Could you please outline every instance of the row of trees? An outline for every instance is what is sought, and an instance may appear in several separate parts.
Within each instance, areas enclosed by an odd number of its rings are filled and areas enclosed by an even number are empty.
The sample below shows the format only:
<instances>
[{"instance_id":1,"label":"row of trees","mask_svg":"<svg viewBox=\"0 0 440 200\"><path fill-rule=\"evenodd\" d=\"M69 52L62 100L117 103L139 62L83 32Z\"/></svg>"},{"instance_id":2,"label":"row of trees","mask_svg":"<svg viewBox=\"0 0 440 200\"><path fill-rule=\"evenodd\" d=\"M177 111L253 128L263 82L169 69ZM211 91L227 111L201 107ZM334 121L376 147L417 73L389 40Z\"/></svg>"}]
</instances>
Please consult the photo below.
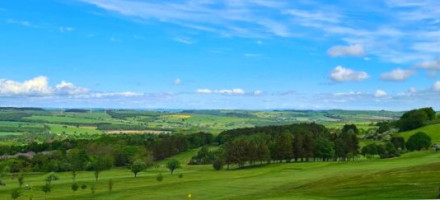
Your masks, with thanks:
<instances>
[{"instance_id":1,"label":"row of trees","mask_svg":"<svg viewBox=\"0 0 440 200\"><path fill-rule=\"evenodd\" d=\"M364 155L380 155L381 158L387 158L399 156L401 152L402 153L407 150L410 151L419 151L424 149L428 149L431 145L431 139L426 133L422 132L418 132L413 135L405 142L404 138L399 136L392 137L390 141L389 141L384 144L375 144L375 143L364 146L360 152Z\"/></svg>"},{"instance_id":2,"label":"row of trees","mask_svg":"<svg viewBox=\"0 0 440 200\"><path fill-rule=\"evenodd\" d=\"M142 136L134 135L108 136L104 136L95 140L75 140L55 141L51 143L46 143L40 144L34 143L24 146L11 146L8 148L3 148L4 152L15 152L35 150L36 154L31 157L21 156L17 158L11 158L3 159L0 163L0 169L6 169L12 173L21 171L32 172L54 172L71 171L74 180L78 171L86 170L95 172L95 178L98 179L100 172L115 166L132 168L133 170L141 168L151 166L154 160L161 160L192 148L208 145L213 141L212 135L204 133L197 133L189 135L172 135L162 136L146 135Z\"/></svg>"},{"instance_id":3,"label":"row of trees","mask_svg":"<svg viewBox=\"0 0 440 200\"><path fill-rule=\"evenodd\" d=\"M191 160L190 164L202 164L213 163L218 166L224 163L228 166L235 165L240 168L245 166L273 162L289 162L293 161L298 162L307 162L311 160L316 161L343 160L347 160L355 157L359 152L359 144L357 136L358 128L354 125L346 125L338 134L332 134L323 126L312 123L310 124L296 124L284 126L273 126L241 129L225 131L218 136L218 140L222 145L217 151L210 151L206 148L202 148L196 156Z\"/></svg>"}]
</instances>

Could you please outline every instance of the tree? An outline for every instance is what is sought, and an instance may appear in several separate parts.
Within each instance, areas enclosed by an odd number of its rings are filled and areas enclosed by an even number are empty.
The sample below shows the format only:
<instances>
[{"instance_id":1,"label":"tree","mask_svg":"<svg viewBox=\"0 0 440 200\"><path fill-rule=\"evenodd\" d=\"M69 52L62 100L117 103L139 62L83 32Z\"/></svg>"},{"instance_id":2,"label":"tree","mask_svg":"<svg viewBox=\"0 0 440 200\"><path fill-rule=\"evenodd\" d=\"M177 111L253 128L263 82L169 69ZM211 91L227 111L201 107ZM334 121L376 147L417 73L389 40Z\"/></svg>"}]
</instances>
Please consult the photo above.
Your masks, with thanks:
<instances>
[{"instance_id":1,"label":"tree","mask_svg":"<svg viewBox=\"0 0 440 200\"><path fill-rule=\"evenodd\" d=\"M18 199L21 195L21 190L19 189L14 189L11 194L11 198L15 200L16 199Z\"/></svg>"},{"instance_id":2,"label":"tree","mask_svg":"<svg viewBox=\"0 0 440 200\"><path fill-rule=\"evenodd\" d=\"M284 160L287 162L291 160L293 156L292 149L292 137L290 133L286 131L275 139L275 150L279 160Z\"/></svg>"},{"instance_id":3,"label":"tree","mask_svg":"<svg viewBox=\"0 0 440 200\"><path fill-rule=\"evenodd\" d=\"M394 146L397 149L404 150L405 148L405 141L403 137L397 136L393 136L395 137L392 137L390 141Z\"/></svg>"},{"instance_id":4,"label":"tree","mask_svg":"<svg viewBox=\"0 0 440 200\"><path fill-rule=\"evenodd\" d=\"M73 184L72 182L71 188L73 192L75 192L79 189L79 185L75 182Z\"/></svg>"},{"instance_id":5,"label":"tree","mask_svg":"<svg viewBox=\"0 0 440 200\"><path fill-rule=\"evenodd\" d=\"M160 182L163 180L163 175L161 173L157 175L156 178L157 181Z\"/></svg>"},{"instance_id":6,"label":"tree","mask_svg":"<svg viewBox=\"0 0 440 200\"><path fill-rule=\"evenodd\" d=\"M350 130L353 131L354 134L359 134L359 131L356 125L354 124L345 124L342 130L342 133L348 133Z\"/></svg>"},{"instance_id":7,"label":"tree","mask_svg":"<svg viewBox=\"0 0 440 200\"><path fill-rule=\"evenodd\" d=\"M42 185L42 190L45 194L45 200L47 196L48 195L46 194L51 192L51 184L50 183L46 183L43 187Z\"/></svg>"},{"instance_id":8,"label":"tree","mask_svg":"<svg viewBox=\"0 0 440 200\"><path fill-rule=\"evenodd\" d=\"M404 131L411 130L424 126L428 120L429 121L432 117L431 116L430 110L433 108L429 109L424 109L412 110L407 112L403 114L399 120L398 119L397 126L399 127L400 131Z\"/></svg>"},{"instance_id":9,"label":"tree","mask_svg":"<svg viewBox=\"0 0 440 200\"><path fill-rule=\"evenodd\" d=\"M112 192L114 184L114 183L113 179L109 179L108 186L109 192Z\"/></svg>"},{"instance_id":10,"label":"tree","mask_svg":"<svg viewBox=\"0 0 440 200\"><path fill-rule=\"evenodd\" d=\"M57 174L52 173L47 177L46 177L45 181L50 185L52 181L54 181L59 180L58 176L55 175Z\"/></svg>"},{"instance_id":11,"label":"tree","mask_svg":"<svg viewBox=\"0 0 440 200\"><path fill-rule=\"evenodd\" d=\"M99 156L94 156L92 159L91 166L94 172L95 180L97 181L99 177L100 172L104 170L110 169L113 165L113 159L111 156L105 155L101 155Z\"/></svg>"},{"instance_id":12,"label":"tree","mask_svg":"<svg viewBox=\"0 0 440 200\"><path fill-rule=\"evenodd\" d=\"M81 149L71 149L66 153L66 157L70 165L72 176L73 181L75 181L76 177L78 171L84 170L89 159L87 154L85 150Z\"/></svg>"},{"instance_id":13,"label":"tree","mask_svg":"<svg viewBox=\"0 0 440 200\"><path fill-rule=\"evenodd\" d=\"M306 134L304 138L303 148L304 150L304 157L306 158L306 162L308 162L310 157L311 158L315 156L314 155L315 142L313 138L310 134Z\"/></svg>"},{"instance_id":14,"label":"tree","mask_svg":"<svg viewBox=\"0 0 440 200\"><path fill-rule=\"evenodd\" d=\"M213 164L213 168L218 171L222 169L224 164L224 161L222 159L218 159L214 161Z\"/></svg>"},{"instance_id":15,"label":"tree","mask_svg":"<svg viewBox=\"0 0 440 200\"><path fill-rule=\"evenodd\" d=\"M173 159L169 161L168 162L166 167L169 169L171 174L173 174L174 170L180 168L181 168L180 162L178 161L179 160Z\"/></svg>"},{"instance_id":16,"label":"tree","mask_svg":"<svg viewBox=\"0 0 440 200\"><path fill-rule=\"evenodd\" d=\"M134 161L130 167L131 171L134 173L134 177L136 178L138 173L146 169L147 168L146 163L139 159L135 161Z\"/></svg>"},{"instance_id":17,"label":"tree","mask_svg":"<svg viewBox=\"0 0 440 200\"><path fill-rule=\"evenodd\" d=\"M394 143L388 142L387 142L385 146L385 150L388 155L388 157L395 157L397 155L397 151L394 145L392 144Z\"/></svg>"},{"instance_id":18,"label":"tree","mask_svg":"<svg viewBox=\"0 0 440 200\"><path fill-rule=\"evenodd\" d=\"M19 174L17 179L19 184L19 186L21 189L24 182L24 174L22 170Z\"/></svg>"},{"instance_id":19,"label":"tree","mask_svg":"<svg viewBox=\"0 0 440 200\"><path fill-rule=\"evenodd\" d=\"M96 192L96 185L94 184L92 184L90 188L91 190L92 195L94 196Z\"/></svg>"},{"instance_id":20,"label":"tree","mask_svg":"<svg viewBox=\"0 0 440 200\"><path fill-rule=\"evenodd\" d=\"M304 148L303 141L304 143L304 138L303 134L297 133L299 134L295 134L294 137L292 146L293 150L293 154L295 161L296 162L297 162L299 158L303 158L305 153L304 152Z\"/></svg>"},{"instance_id":21,"label":"tree","mask_svg":"<svg viewBox=\"0 0 440 200\"><path fill-rule=\"evenodd\" d=\"M320 137L316 140L314 152L315 157L323 159L321 160L323 161L327 161L334 156L335 152L334 151L333 144L329 139Z\"/></svg>"},{"instance_id":22,"label":"tree","mask_svg":"<svg viewBox=\"0 0 440 200\"><path fill-rule=\"evenodd\" d=\"M427 114L428 118L428 120L435 120L436 118L436 113L433 109L432 107L426 107L428 108L424 108L418 109L422 111L423 111Z\"/></svg>"},{"instance_id":23,"label":"tree","mask_svg":"<svg viewBox=\"0 0 440 200\"><path fill-rule=\"evenodd\" d=\"M365 146L364 146L361 151L362 155L377 155L378 153L378 148L376 144L369 144Z\"/></svg>"},{"instance_id":24,"label":"tree","mask_svg":"<svg viewBox=\"0 0 440 200\"><path fill-rule=\"evenodd\" d=\"M407 142L406 145L407 149L411 151L417 150L419 151L423 149L427 149L430 147L431 143L431 139L426 133L422 132L417 132L417 133L411 136L410 137Z\"/></svg>"}]
</instances>

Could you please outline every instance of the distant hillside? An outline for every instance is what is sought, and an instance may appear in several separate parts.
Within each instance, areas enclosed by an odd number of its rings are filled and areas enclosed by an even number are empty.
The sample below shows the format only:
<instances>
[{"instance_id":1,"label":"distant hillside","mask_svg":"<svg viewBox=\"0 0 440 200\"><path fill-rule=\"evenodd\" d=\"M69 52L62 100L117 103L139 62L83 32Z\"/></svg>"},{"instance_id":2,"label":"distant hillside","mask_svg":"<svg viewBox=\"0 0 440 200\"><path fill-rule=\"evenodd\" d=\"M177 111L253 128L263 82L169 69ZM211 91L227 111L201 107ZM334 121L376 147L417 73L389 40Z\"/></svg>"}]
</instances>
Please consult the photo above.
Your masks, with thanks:
<instances>
[{"instance_id":1,"label":"distant hillside","mask_svg":"<svg viewBox=\"0 0 440 200\"><path fill-rule=\"evenodd\" d=\"M418 132L424 132L430 136L432 140L433 143L440 143L440 124L432 124L434 125L430 125L426 126L416 129L399 133L399 135L404 137L406 141L411 135L412 135Z\"/></svg>"}]
</instances>

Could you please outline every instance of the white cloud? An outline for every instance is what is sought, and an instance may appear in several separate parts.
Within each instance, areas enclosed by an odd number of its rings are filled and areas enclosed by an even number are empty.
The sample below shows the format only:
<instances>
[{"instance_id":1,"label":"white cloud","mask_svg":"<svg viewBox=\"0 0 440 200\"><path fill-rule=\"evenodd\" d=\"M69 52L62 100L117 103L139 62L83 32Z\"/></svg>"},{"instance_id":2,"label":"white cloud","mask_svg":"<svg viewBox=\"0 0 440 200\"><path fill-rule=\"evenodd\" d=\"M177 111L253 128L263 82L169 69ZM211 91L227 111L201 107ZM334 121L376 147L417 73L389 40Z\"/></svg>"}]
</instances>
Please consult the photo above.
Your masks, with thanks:
<instances>
[{"instance_id":1,"label":"white cloud","mask_svg":"<svg viewBox=\"0 0 440 200\"><path fill-rule=\"evenodd\" d=\"M252 93L256 96L263 94L264 93L260 90L257 90Z\"/></svg>"},{"instance_id":2,"label":"white cloud","mask_svg":"<svg viewBox=\"0 0 440 200\"><path fill-rule=\"evenodd\" d=\"M217 90L213 92L220 94L235 95L240 95L245 94L245 91L239 88L234 88L236 89L227 89Z\"/></svg>"},{"instance_id":3,"label":"white cloud","mask_svg":"<svg viewBox=\"0 0 440 200\"><path fill-rule=\"evenodd\" d=\"M74 98L93 98L116 97L134 97L143 96L143 93L127 92L92 92L87 88L79 87L70 82L62 81L54 86L51 86L48 81L48 78L44 76L40 76L32 79L21 82L10 80L4 79L0 79L0 97L55 97L59 98L63 97Z\"/></svg>"},{"instance_id":4,"label":"white cloud","mask_svg":"<svg viewBox=\"0 0 440 200\"><path fill-rule=\"evenodd\" d=\"M246 53L245 52L244 57L253 58L251 57L255 58L263 56L260 54L250 53Z\"/></svg>"},{"instance_id":5,"label":"white cloud","mask_svg":"<svg viewBox=\"0 0 440 200\"><path fill-rule=\"evenodd\" d=\"M68 82L62 81L62 82L56 85L55 87L55 91L57 94L68 95L78 95L85 94L89 93L89 89L85 88L78 87L73 84Z\"/></svg>"},{"instance_id":6,"label":"white cloud","mask_svg":"<svg viewBox=\"0 0 440 200\"><path fill-rule=\"evenodd\" d=\"M432 88L434 91L440 91L440 81L436 81L433 85Z\"/></svg>"},{"instance_id":7,"label":"white cloud","mask_svg":"<svg viewBox=\"0 0 440 200\"><path fill-rule=\"evenodd\" d=\"M183 81L179 78L177 78L172 82L176 85L180 85L182 82Z\"/></svg>"},{"instance_id":8,"label":"white cloud","mask_svg":"<svg viewBox=\"0 0 440 200\"><path fill-rule=\"evenodd\" d=\"M373 95L378 98L387 96L387 92L383 90L379 90L381 89L377 90L376 90L375 94Z\"/></svg>"},{"instance_id":9,"label":"white cloud","mask_svg":"<svg viewBox=\"0 0 440 200\"><path fill-rule=\"evenodd\" d=\"M209 94L213 93L213 91L209 89L197 89L196 92L202 94Z\"/></svg>"},{"instance_id":10,"label":"white cloud","mask_svg":"<svg viewBox=\"0 0 440 200\"><path fill-rule=\"evenodd\" d=\"M381 74L381 78L382 80L391 81L402 81L406 80L415 73L414 72L413 70L406 70L402 69L398 68L400 69L396 69L390 72L384 73Z\"/></svg>"},{"instance_id":11,"label":"white cloud","mask_svg":"<svg viewBox=\"0 0 440 200\"><path fill-rule=\"evenodd\" d=\"M300 18L305 19L309 21L320 21L325 22L336 23L340 21L340 16L337 14L331 14L323 12L316 12L318 11L312 12L303 10L291 9L287 11L287 13L293 16Z\"/></svg>"},{"instance_id":12,"label":"white cloud","mask_svg":"<svg viewBox=\"0 0 440 200\"><path fill-rule=\"evenodd\" d=\"M32 27L32 24L28 21L15 20L13 19L9 19L8 18L7 23L14 24L16 24L28 27Z\"/></svg>"},{"instance_id":13,"label":"white cloud","mask_svg":"<svg viewBox=\"0 0 440 200\"><path fill-rule=\"evenodd\" d=\"M327 52L330 56L334 57L347 56L363 56L365 55L365 51L363 46L358 44L353 44L355 45L341 46L334 46L330 48Z\"/></svg>"},{"instance_id":14,"label":"white cloud","mask_svg":"<svg viewBox=\"0 0 440 200\"><path fill-rule=\"evenodd\" d=\"M0 95L3 96L39 96L50 95L52 92L52 90L48 83L47 77L41 76L22 82L13 81L13 80L0 79Z\"/></svg>"},{"instance_id":15,"label":"white cloud","mask_svg":"<svg viewBox=\"0 0 440 200\"><path fill-rule=\"evenodd\" d=\"M180 43L189 45L194 43L194 42L191 38L183 37L176 37L174 38L173 39L173 40Z\"/></svg>"},{"instance_id":16,"label":"white cloud","mask_svg":"<svg viewBox=\"0 0 440 200\"><path fill-rule=\"evenodd\" d=\"M74 31L74 28L72 27L59 27L59 31L62 32L69 32Z\"/></svg>"},{"instance_id":17,"label":"white cloud","mask_svg":"<svg viewBox=\"0 0 440 200\"><path fill-rule=\"evenodd\" d=\"M415 66L417 68L429 70L440 70L440 57L435 60L431 61L427 61L423 62L420 63Z\"/></svg>"},{"instance_id":18,"label":"white cloud","mask_svg":"<svg viewBox=\"0 0 440 200\"><path fill-rule=\"evenodd\" d=\"M92 97L96 98L113 97L136 97L145 95L143 93L139 93L127 91L128 92L109 92L93 93L89 95L81 96L84 97Z\"/></svg>"},{"instance_id":19,"label":"white cloud","mask_svg":"<svg viewBox=\"0 0 440 200\"><path fill-rule=\"evenodd\" d=\"M353 81L362 81L369 78L369 76L366 72L360 71L356 71L351 69L345 68L341 66L336 66L338 67L334 68L330 74L330 78L334 81L336 82Z\"/></svg>"},{"instance_id":20,"label":"white cloud","mask_svg":"<svg viewBox=\"0 0 440 200\"><path fill-rule=\"evenodd\" d=\"M243 95L247 93L242 89L238 88L233 88L235 89L223 89L219 90L203 89L197 89L196 92L200 94L215 94L232 95Z\"/></svg>"}]
</instances>

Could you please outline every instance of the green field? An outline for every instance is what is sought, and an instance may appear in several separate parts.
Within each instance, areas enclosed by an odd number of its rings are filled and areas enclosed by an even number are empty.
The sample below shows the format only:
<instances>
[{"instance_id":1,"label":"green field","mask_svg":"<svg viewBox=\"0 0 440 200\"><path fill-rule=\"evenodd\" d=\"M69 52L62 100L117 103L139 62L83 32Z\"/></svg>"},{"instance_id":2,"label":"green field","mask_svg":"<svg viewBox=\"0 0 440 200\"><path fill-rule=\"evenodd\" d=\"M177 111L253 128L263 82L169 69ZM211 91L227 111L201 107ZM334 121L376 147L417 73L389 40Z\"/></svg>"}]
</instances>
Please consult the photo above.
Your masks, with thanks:
<instances>
[{"instance_id":1,"label":"green field","mask_svg":"<svg viewBox=\"0 0 440 200\"><path fill-rule=\"evenodd\" d=\"M96 186L96 196L91 195L90 185L94 183L93 172L80 172L77 178L79 184L85 183L90 186L85 190L71 191L70 186L72 181L70 173L59 173L60 180L53 182L52 192L47 195L47 199L177 199L187 199L187 194L192 194L192 199L349 199L412 199L435 198L440 184L440 174L438 170L440 166L440 153L432 152L418 152L406 154L398 158L382 160L363 160L351 162L284 163L280 164L273 164L247 169L214 171L210 165L196 166L185 165L182 169L177 170L174 175L170 175L164 167L162 162L158 163L155 167L139 174L138 178L133 178L133 174L127 169L116 169L102 172ZM36 189L44 183L45 174L26 175L25 182L34 188L33 199L44 199L44 193ZM10 199L11 190L18 187L17 179L5 179L7 186L0 188L0 199ZM185 162L196 153L196 149L179 155L175 158ZM108 191L108 181L111 177L114 181L113 193ZM164 174L164 179L161 183L154 179L160 173ZM27 199L30 192L26 191L20 199ZM183 178L178 177L179 173L183 173Z\"/></svg>"},{"instance_id":2,"label":"green field","mask_svg":"<svg viewBox=\"0 0 440 200\"><path fill-rule=\"evenodd\" d=\"M432 140L432 143L436 143L440 142L440 124L432 124L434 125L430 125L426 126L413 130L400 133L398 134L405 138L406 141L411 135L412 135L418 132L424 132L430 136Z\"/></svg>"}]
</instances>

